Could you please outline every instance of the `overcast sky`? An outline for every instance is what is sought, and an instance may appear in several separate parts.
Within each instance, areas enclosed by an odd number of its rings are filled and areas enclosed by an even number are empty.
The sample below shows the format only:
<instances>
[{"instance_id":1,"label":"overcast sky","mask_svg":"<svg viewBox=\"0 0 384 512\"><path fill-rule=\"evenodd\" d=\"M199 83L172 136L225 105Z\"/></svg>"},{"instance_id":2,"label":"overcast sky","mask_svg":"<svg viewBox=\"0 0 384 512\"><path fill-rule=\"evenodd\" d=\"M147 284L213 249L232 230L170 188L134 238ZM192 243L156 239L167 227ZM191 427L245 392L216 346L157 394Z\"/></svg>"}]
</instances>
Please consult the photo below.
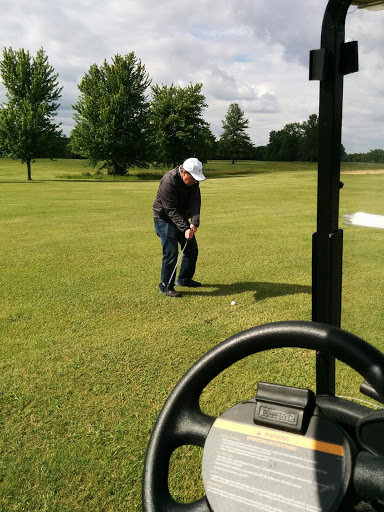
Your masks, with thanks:
<instances>
[{"instance_id":1,"label":"overcast sky","mask_svg":"<svg viewBox=\"0 0 384 512\"><path fill-rule=\"evenodd\" d=\"M51 64L59 75L60 84L63 88L58 118L67 136L73 126L72 105L77 102L79 93L77 85L93 63L101 65L106 58L109 63L115 54L125 55L133 51L145 66L153 84L177 84L184 86L201 82L208 105L204 116L216 136L220 135L222 123L230 103L238 103L251 123L248 132L256 146L268 144L270 130L280 130L286 123L306 121L311 113L318 114L319 82L308 80L309 50L320 48L321 25L327 0L63 0L0 0L2 23L0 38L1 48L26 49L34 56L39 48L43 47ZM347 16L346 39L358 40L360 72L344 77L344 108L343 143L348 153L361 152L384 147L384 69L383 60L384 38L384 11L373 12L358 10L352 6ZM0 102L6 101L4 87L0 82Z\"/></svg>"}]
</instances>

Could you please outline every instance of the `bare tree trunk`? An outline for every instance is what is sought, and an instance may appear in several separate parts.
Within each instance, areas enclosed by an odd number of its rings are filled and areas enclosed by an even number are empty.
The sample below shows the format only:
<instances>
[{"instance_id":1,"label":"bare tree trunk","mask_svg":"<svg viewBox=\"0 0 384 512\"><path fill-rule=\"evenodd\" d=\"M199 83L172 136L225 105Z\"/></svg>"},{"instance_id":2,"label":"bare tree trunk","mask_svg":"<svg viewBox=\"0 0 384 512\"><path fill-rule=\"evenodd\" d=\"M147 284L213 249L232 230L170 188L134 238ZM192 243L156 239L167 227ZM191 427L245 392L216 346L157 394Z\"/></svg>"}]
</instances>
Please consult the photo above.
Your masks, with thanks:
<instances>
[{"instance_id":1,"label":"bare tree trunk","mask_svg":"<svg viewBox=\"0 0 384 512\"><path fill-rule=\"evenodd\" d=\"M32 180L31 173L31 159L27 159L26 163L27 165L27 180L30 181Z\"/></svg>"}]
</instances>

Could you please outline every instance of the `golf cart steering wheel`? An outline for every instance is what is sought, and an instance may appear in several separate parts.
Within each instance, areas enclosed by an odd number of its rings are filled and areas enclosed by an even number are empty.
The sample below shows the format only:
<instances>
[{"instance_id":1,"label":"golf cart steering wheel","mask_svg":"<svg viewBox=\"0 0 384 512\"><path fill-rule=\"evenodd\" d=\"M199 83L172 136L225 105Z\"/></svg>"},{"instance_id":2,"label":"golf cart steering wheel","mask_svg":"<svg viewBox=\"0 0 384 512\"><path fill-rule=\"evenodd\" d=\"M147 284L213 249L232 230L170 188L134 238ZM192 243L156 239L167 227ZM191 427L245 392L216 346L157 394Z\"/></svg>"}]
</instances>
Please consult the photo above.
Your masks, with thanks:
<instances>
[{"instance_id":1,"label":"golf cart steering wheel","mask_svg":"<svg viewBox=\"0 0 384 512\"><path fill-rule=\"evenodd\" d=\"M199 400L202 391L217 375L242 358L271 349L291 347L310 349L334 356L362 375L374 390L382 402L384 397L384 355L365 341L336 327L317 323L292 321L262 325L234 335L213 348L191 367L174 388L160 413L151 436L146 456L143 478L143 512L214 512L268 510L318 510L330 512L350 510L362 500L371 501L384 500L384 422L383 413L330 395L316 396L309 390L259 383L257 396L231 408L218 418L204 414L200 409ZM169 460L174 450L183 445L194 445L204 448L202 470L206 495L192 503L178 503L171 496L168 485Z\"/></svg>"}]
</instances>

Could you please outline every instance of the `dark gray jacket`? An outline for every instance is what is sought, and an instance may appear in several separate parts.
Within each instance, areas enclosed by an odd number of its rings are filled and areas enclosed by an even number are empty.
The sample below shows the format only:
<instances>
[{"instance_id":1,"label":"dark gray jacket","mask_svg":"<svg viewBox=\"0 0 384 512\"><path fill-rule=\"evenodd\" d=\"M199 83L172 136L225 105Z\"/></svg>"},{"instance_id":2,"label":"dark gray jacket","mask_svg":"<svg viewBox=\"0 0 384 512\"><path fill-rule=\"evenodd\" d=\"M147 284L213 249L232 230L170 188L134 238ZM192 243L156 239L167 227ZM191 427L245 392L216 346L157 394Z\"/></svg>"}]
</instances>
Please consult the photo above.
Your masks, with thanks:
<instances>
[{"instance_id":1,"label":"dark gray jacket","mask_svg":"<svg viewBox=\"0 0 384 512\"><path fill-rule=\"evenodd\" d=\"M185 184L179 171L179 166L168 172L162 177L155 200L153 204L153 215L155 221L173 222L181 232L188 230L190 226L188 219L191 219L191 223L198 227L200 220L201 197L198 183L188 186Z\"/></svg>"}]
</instances>

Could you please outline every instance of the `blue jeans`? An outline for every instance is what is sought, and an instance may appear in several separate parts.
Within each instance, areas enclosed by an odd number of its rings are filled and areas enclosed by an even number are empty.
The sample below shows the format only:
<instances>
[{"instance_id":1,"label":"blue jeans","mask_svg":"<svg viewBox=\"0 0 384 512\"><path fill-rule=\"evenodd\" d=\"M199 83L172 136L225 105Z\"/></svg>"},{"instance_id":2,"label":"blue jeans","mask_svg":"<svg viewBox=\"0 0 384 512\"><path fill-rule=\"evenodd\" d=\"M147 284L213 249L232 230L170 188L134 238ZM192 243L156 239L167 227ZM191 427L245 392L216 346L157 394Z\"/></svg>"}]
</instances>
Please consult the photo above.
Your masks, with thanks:
<instances>
[{"instance_id":1,"label":"blue jeans","mask_svg":"<svg viewBox=\"0 0 384 512\"><path fill-rule=\"evenodd\" d=\"M176 265L178 256L178 244L183 248L185 244L186 240L184 233L179 230L175 224L161 221L155 221L155 231L161 242L163 250L161 273L161 282L173 289L175 281L175 272L170 283L169 281ZM198 253L198 248L195 236L189 240L185 249L180 269L179 275L177 280L181 285L186 284L193 278L195 272Z\"/></svg>"}]
</instances>

